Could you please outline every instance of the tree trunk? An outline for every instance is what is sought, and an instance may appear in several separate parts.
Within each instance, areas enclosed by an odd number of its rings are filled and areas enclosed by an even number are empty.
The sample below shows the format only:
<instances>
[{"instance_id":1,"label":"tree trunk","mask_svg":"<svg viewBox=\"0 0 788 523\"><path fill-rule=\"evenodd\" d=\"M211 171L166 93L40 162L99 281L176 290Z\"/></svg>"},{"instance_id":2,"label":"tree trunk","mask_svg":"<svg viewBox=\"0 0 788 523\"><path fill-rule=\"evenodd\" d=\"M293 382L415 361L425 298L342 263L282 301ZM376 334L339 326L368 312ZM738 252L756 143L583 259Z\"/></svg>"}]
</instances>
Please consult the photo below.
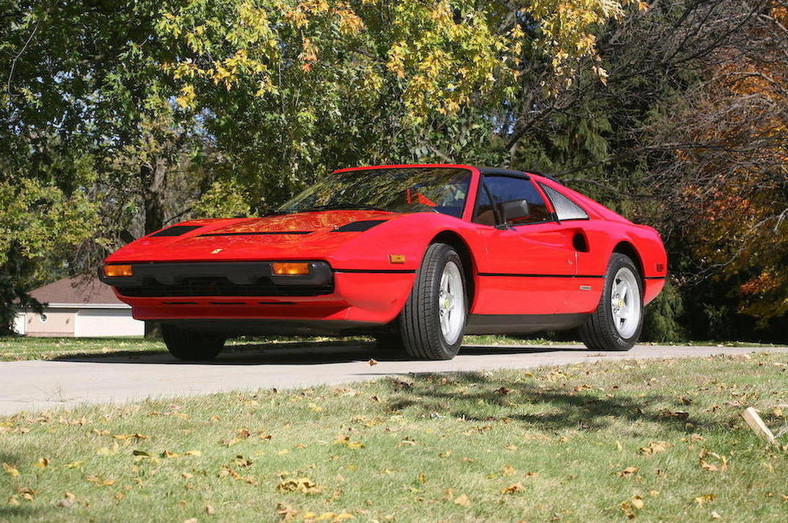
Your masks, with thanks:
<instances>
[{"instance_id":1,"label":"tree trunk","mask_svg":"<svg viewBox=\"0 0 788 523\"><path fill-rule=\"evenodd\" d=\"M144 231L146 235L159 230L164 226L164 195L167 166L163 159L156 157L149 163L141 163L140 168L140 174L142 189L142 195L144 207ZM154 339L161 338L160 323L151 321L145 321L145 338Z\"/></svg>"}]
</instances>

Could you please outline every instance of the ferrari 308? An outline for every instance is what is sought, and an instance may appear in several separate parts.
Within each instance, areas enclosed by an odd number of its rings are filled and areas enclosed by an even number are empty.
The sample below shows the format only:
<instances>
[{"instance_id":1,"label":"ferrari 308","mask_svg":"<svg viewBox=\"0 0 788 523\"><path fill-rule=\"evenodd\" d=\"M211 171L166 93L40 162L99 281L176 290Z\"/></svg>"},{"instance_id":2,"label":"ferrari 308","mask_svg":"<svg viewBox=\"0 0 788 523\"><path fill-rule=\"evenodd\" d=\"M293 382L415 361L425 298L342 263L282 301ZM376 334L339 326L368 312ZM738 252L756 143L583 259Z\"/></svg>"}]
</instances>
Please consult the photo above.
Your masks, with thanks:
<instances>
[{"instance_id":1,"label":"ferrari 308","mask_svg":"<svg viewBox=\"0 0 788 523\"><path fill-rule=\"evenodd\" d=\"M465 334L505 334L578 328L585 345L594 350L627 350L635 344L642 329L643 307L657 296L665 284L668 263L662 241L654 228L634 223L550 177L534 173L460 165L439 164L362 167L338 170L265 216L251 218L199 219L172 225L134 241L109 256L100 270L100 279L113 287L119 299L131 305L134 318L160 322L168 350L179 359L194 361L214 359L230 336L271 334L286 335L368 335L403 349L413 359L451 359L457 354Z\"/></svg>"}]
</instances>

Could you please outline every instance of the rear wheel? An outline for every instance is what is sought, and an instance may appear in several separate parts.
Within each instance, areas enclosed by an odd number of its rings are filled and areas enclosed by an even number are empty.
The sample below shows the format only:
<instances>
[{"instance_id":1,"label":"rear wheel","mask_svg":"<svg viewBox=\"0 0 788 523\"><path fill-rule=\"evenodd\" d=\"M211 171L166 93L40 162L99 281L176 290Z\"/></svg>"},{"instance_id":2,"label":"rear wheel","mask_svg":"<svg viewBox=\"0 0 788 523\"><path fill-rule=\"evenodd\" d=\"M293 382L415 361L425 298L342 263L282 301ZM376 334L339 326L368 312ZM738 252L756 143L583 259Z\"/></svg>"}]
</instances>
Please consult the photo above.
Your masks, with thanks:
<instances>
[{"instance_id":1,"label":"rear wheel","mask_svg":"<svg viewBox=\"0 0 788 523\"><path fill-rule=\"evenodd\" d=\"M405 350L409 356L420 359L439 360L452 359L457 353L462 343L463 333L467 316L465 284L462 262L456 251L450 245L435 243L428 248L421 267L417 273L413 288L400 317L400 330Z\"/></svg>"},{"instance_id":2,"label":"rear wheel","mask_svg":"<svg viewBox=\"0 0 788 523\"><path fill-rule=\"evenodd\" d=\"M601 350L626 351L634 346L642 330L643 319L642 286L638 269L630 258L620 253L613 253L607 271L602 297L596 310L579 330L584 343L590 350Z\"/></svg>"},{"instance_id":3,"label":"rear wheel","mask_svg":"<svg viewBox=\"0 0 788 523\"><path fill-rule=\"evenodd\" d=\"M219 335L207 333L196 332L183 329L170 325L162 325L162 332L163 338L168 351L176 358L185 361L208 361L212 360L217 356L224 346L225 338Z\"/></svg>"}]
</instances>

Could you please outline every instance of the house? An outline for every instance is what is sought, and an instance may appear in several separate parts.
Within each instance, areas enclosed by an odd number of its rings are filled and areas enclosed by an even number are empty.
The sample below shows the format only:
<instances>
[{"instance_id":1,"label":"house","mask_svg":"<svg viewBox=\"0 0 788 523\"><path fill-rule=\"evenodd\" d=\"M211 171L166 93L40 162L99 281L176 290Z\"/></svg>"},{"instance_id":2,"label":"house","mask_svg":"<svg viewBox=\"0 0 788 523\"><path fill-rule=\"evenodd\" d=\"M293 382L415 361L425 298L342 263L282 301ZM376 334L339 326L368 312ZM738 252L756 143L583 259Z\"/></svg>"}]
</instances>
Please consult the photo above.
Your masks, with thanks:
<instances>
[{"instance_id":1,"label":"house","mask_svg":"<svg viewBox=\"0 0 788 523\"><path fill-rule=\"evenodd\" d=\"M14 327L17 333L29 336L100 337L117 336L142 336L144 332L144 322L133 319L131 313L131 307L118 299L110 287L102 283L96 277L80 276L72 278L65 278L32 291L31 295L45 306L44 312L40 314L30 310L20 311L17 315Z\"/></svg>"}]
</instances>

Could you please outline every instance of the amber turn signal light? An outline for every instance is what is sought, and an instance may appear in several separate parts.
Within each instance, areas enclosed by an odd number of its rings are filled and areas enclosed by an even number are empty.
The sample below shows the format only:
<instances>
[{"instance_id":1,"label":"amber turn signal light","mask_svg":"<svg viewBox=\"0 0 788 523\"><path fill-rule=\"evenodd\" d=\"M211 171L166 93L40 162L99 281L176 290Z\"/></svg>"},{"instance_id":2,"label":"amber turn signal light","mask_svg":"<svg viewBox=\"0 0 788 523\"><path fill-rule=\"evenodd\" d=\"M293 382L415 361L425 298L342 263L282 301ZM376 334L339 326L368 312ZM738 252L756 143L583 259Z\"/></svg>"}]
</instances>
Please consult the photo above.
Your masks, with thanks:
<instances>
[{"instance_id":1,"label":"amber turn signal light","mask_svg":"<svg viewBox=\"0 0 788 523\"><path fill-rule=\"evenodd\" d=\"M104 265L104 272L105 276L110 277L129 277L133 275L132 265Z\"/></svg>"},{"instance_id":2,"label":"amber turn signal light","mask_svg":"<svg viewBox=\"0 0 788 523\"><path fill-rule=\"evenodd\" d=\"M310 263L276 262L271 264L273 274L281 276L286 275L309 275L310 271Z\"/></svg>"}]
</instances>

